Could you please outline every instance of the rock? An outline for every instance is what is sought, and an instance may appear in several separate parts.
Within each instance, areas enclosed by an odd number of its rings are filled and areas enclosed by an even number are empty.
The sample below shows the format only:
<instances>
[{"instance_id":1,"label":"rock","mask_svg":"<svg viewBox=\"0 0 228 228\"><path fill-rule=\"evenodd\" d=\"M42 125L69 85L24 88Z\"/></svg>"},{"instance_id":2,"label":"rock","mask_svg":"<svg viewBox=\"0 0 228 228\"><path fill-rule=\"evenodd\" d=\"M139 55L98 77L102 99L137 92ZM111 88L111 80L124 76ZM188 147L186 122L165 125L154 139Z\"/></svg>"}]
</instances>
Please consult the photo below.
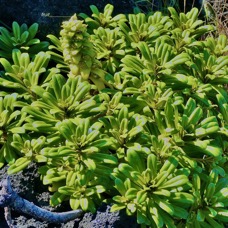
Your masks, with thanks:
<instances>
[{"instance_id":1,"label":"rock","mask_svg":"<svg viewBox=\"0 0 228 228\"><path fill-rule=\"evenodd\" d=\"M97 213L93 215L92 213L86 213L83 218L79 223L78 228L129 228L136 228L140 227L137 223L135 218L127 216L124 211L116 212L112 213L111 211L110 213L110 205L103 204L98 210Z\"/></svg>"}]
</instances>

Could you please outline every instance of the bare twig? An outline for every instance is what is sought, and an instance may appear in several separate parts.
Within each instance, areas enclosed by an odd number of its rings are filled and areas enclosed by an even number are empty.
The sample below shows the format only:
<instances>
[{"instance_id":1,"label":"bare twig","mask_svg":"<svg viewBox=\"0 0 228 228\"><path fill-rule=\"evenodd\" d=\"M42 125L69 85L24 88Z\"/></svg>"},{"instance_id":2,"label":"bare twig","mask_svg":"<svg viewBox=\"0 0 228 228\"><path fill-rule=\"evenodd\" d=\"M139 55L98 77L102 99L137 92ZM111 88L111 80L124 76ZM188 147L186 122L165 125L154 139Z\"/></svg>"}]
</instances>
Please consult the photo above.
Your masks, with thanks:
<instances>
[{"instance_id":1,"label":"bare twig","mask_svg":"<svg viewBox=\"0 0 228 228\"><path fill-rule=\"evenodd\" d=\"M0 191L0 207L4 207L5 209L5 217L7 221L7 223L12 226L13 228L11 219L10 210L11 208L21 213L24 213L41 220L46 221L52 223L64 223L71 220L78 218L83 214L83 210L77 210L66 212L59 213L47 211L47 210L41 208L26 200L21 197L12 189L9 177L5 178L2 182L1 180L0 186L1 190Z\"/></svg>"},{"instance_id":2,"label":"bare twig","mask_svg":"<svg viewBox=\"0 0 228 228\"><path fill-rule=\"evenodd\" d=\"M11 209L8 207L4 207L5 217L5 219L9 227L10 228L17 228L13 225L12 221L11 214Z\"/></svg>"}]
</instances>

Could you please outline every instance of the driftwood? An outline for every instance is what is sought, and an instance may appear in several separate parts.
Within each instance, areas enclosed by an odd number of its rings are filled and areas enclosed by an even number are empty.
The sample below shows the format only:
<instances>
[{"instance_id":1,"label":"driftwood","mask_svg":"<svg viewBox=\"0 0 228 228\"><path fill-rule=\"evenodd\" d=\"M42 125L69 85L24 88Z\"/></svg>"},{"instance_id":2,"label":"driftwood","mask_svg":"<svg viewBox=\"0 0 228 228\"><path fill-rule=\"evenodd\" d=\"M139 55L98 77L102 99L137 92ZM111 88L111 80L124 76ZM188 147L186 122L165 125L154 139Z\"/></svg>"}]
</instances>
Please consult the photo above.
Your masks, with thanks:
<instances>
[{"instance_id":1,"label":"driftwood","mask_svg":"<svg viewBox=\"0 0 228 228\"><path fill-rule=\"evenodd\" d=\"M14 227L12 223L11 216L11 209L13 209L19 212L20 213L24 213L41 220L46 221L50 223L64 223L75 219L80 217L83 213L83 211L79 209L80 210L75 210L67 212L63 212L59 213L55 212L51 212L41 208L26 200L21 197L12 189L9 176L7 178L1 181L0 184L0 207L4 207L5 215L6 222L7 222L10 228Z\"/></svg>"}]
</instances>

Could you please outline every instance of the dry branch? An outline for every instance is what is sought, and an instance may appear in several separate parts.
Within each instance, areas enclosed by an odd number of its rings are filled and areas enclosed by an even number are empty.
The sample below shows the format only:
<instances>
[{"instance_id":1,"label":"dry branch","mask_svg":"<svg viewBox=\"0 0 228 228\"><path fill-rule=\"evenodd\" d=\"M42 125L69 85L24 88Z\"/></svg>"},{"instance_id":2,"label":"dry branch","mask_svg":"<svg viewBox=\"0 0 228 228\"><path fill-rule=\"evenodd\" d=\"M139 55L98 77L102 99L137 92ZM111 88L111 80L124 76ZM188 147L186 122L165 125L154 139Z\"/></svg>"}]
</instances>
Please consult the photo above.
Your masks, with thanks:
<instances>
[{"instance_id":1,"label":"dry branch","mask_svg":"<svg viewBox=\"0 0 228 228\"><path fill-rule=\"evenodd\" d=\"M58 212L51 212L41 208L26 200L21 197L12 189L9 176L7 178L1 181L0 184L0 207L4 207L5 211L5 217L9 227L13 227L12 224L11 218L10 211L11 208L19 212L20 213L24 213L41 220L46 221L50 223L64 223L74 219L78 218L83 214L83 210L77 210L66 212L56 213Z\"/></svg>"}]
</instances>

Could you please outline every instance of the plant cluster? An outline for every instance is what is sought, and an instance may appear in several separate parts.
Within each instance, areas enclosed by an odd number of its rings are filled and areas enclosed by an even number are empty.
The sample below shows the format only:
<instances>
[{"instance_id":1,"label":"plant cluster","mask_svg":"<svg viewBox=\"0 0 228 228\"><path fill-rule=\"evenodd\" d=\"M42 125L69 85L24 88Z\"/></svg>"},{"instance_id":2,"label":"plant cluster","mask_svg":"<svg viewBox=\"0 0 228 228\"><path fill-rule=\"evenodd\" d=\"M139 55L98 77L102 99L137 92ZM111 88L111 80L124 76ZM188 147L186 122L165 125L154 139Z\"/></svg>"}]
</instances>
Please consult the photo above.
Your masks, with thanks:
<instances>
[{"instance_id":1,"label":"plant cluster","mask_svg":"<svg viewBox=\"0 0 228 228\"><path fill-rule=\"evenodd\" d=\"M128 215L137 216L137 222L144 227L203 227L223 227L228 221L228 139L228 94L225 86L228 82L228 58L225 54L228 50L227 36L221 34L218 38L208 37L202 41L202 36L215 30L214 26L206 24L198 18L198 11L195 7L189 13L177 13L172 6L168 8L170 16L165 16L160 12L148 15L142 13L112 16L113 6L108 4L101 13L95 6L91 6L92 16L81 14L72 16L70 20L63 23L59 38L52 35L48 36L52 43L47 51L37 49L35 56L17 47L13 48L11 53L1 54L0 95L0 165L9 164L8 174L13 174L26 168L31 161L39 163L39 171L44 185L48 185L53 195L50 202L53 207L65 201L69 201L71 208L94 212L101 202L112 203L112 211L125 209ZM7 43L11 43L15 40L7 37ZM24 43L26 48L31 43Z\"/></svg>"}]
</instances>

